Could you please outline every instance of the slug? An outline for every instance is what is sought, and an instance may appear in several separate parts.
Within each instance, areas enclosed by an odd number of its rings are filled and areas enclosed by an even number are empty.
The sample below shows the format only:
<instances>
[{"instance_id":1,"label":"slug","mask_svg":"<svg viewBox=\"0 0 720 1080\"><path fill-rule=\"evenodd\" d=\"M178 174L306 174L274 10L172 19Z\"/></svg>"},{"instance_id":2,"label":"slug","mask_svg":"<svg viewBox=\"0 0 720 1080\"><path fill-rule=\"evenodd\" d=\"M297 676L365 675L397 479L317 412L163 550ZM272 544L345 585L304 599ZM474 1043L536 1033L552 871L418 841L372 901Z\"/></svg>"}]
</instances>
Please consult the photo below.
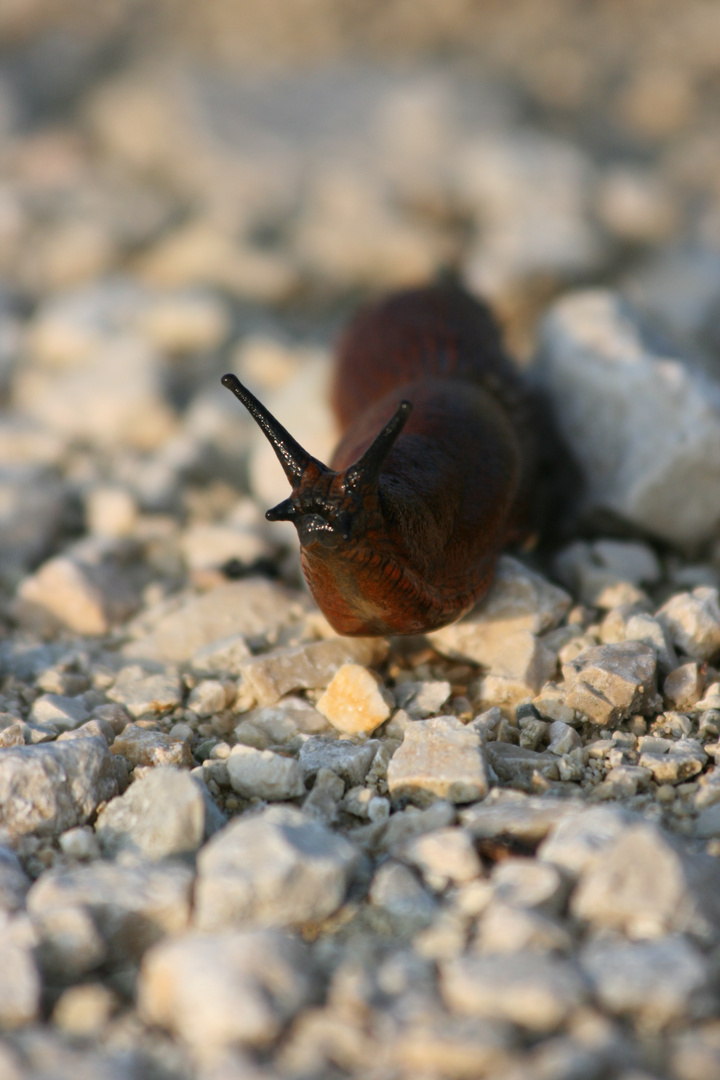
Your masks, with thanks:
<instances>
[{"instance_id":1,"label":"slug","mask_svg":"<svg viewBox=\"0 0 720 1080\"><path fill-rule=\"evenodd\" d=\"M344 635L418 634L446 625L467 613L489 588L499 553L506 545L526 540L535 529L539 449L533 396L503 351L499 332L489 309L457 286L437 285L396 292L358 312L339 342L333 376L332 403L343 433L329 467L312 457L231 373L221 380L242 402L270 442L293 489L289 497L266 513L268 521L291 520L298 531L303 571L314 598L335 630Z\"/></svg>"}]
</instances>

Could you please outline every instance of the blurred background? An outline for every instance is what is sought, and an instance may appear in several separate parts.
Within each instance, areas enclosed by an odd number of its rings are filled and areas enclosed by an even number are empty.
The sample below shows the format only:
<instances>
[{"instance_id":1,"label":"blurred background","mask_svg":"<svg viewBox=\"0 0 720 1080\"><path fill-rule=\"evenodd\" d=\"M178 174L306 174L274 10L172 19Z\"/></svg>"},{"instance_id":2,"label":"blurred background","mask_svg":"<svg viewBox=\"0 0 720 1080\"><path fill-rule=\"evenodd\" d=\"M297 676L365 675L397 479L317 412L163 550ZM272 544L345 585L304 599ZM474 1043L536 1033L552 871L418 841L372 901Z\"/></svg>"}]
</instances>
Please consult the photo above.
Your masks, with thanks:
<instances>
[{"instance_id":1,"label":"blurred background","mask_svg":"<svg viewBox=\"0 0 720 1080\"><path fill-rule=\"evenodd\" d=\"M554 296L577 284L611 284L639 300L672 334L715 363L720 347L720 4L713 0L403 0L204 0L0 0L0 396L0 584L8 596L26 573L74 537L135 538L164 571L199 575L226 556L250 563L268 552L262 521L237 495L245 490L273 502L285 494L283 480L249 455L250 424L217 379L230 366L283 415L298 416L296 435L322 457L335 437L321 400L329 345L346 314L367 294L452 271L494 302L516 356L531 357L538 318ZM207 530L231 515L234 539Z\"/></svg>"}]
</instances>

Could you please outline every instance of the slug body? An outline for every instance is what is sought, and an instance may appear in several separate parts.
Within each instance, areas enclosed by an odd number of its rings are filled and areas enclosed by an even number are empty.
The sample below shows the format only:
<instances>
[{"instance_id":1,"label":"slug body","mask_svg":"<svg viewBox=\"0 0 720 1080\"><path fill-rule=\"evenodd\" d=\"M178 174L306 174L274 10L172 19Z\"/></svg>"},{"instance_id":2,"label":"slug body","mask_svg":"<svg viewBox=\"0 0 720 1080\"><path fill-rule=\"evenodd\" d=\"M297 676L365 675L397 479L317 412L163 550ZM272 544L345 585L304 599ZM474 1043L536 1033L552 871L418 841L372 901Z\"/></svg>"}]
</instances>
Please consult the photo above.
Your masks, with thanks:
<instances>
[{"instance_id":1,"label":"slug body","mask_svg":"<svg viewBox=\"0 0 720 1080\"><path fill-rule=\"evenodd\" d=\"M454 621L468 611L490 586L498 554L506 544L521 541L533 530L534 445L532 431L532 403L516 370L504 355L495 323L486 307L459 289L440 285L396 293L357 314L339 343L331 400L344 434L328 468L308 454L231 374L222 381L245 404L272 444L293 488L289 498L267 513L268 520L291 520L296 525L301 545L302 566L312 594L334 628L345 635L412 634L425 632Z\"/></svg>"}]
</instances>

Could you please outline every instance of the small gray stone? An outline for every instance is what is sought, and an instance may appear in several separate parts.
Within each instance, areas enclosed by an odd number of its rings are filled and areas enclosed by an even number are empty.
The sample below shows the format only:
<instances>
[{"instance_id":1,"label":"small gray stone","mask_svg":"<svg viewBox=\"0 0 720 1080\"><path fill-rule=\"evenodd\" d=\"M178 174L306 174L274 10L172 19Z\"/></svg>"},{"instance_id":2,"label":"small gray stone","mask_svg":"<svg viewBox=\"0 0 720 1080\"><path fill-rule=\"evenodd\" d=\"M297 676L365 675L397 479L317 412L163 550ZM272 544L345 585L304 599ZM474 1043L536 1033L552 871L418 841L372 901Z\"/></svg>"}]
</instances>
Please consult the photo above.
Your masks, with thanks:
<instances>
[{"instance_id":1,"label":"small gray stone","mask_svg":"<svg viewBox=\"0 0 720 1080\"><path fill-rule=\"evenodd\" d=\"M516 791L507 791L495 789L485 802L461 811L460 819L464 827L477 839L494 839L511 838L521 843L536 845L556 826L567 817L574 817L577 813L577 806L567 800L548 797L529 796Z\"/></svg>"},{"instance_id":2,"label":"small gray stone","mask_svg":"<svg viewBox=\"0 0 720 1080\"><path fill-rule=\"evenodd\" d=\"M170 766L190 768L193 764L192 753L187 743L182 739L174 738L161 732L129 724L115 740L112 747L112 753L125 759L131 769L137 766Z\"/></svg>"},{"instance_id":3,"label":"small gray stone","mask_svg":"<svg viewBox=\"0 0 720 1080\"><path fill-rule=\"evenodd\" d=\"M388 767L387 781L391 796L395 799L407 798L420 805L426 805L439 798L455 804L477 801L488 793L488 781L482 743L479 733L465 726L454 716L442 716L424 721L417 721L407 726L403 743L393 756Z\"/></svg>"},{"instance_id":4,"label":"small gray stone","mask_svg":"<svg viewBox=\"0 0 720 1080\"><path fill-rule=\"evenodd\" d=\"M111 700L120 704L135 718L149 712L162 713L177 707L182 701L179 679L175 674L147 674L138 664L121 669L113 686L107 691L107 695Z\"/></svg>"},{"instance_id":5,"label":"small gray stone","mask_svg":"<svg viewBox=\"0 0 720 1080\"><path fill-rule=\"evenodd\" d=\"M667 753L642 752L639 759L639 765L650 770L655 781L660 784L666 783L675 784L681 783L700 773L709 758L700 744L694 739L681 739L673 742Z\"/></svg>"},{"instance_id":6,"label":"small gray stone","mask_svg":"<svg viewBox=\"0 0 720 1080\"><path fill-rule=\"evenodd\" d=\"M639 642L630 642L623 644L598 646L584 651L574 661L563 665L563 674L568 685L567 704L585 715L593 722L605 725L617 724L633 713L648 713L656 710L658 702L655 686L656 657L652 648Z\"/></svg>"},{"instance_id":7,"label":"small gray stone","mask_svg":"<svg viewBox=\"0 0 720 1080\"><path fill-rule=\"evenodd\" d=\"M225 819L210 798L206 788L187 773L160 766L136 780L123 795L111 800L99 813L95 828L98 840L104 853L112 857L122 852L154 859L193 853L212 834L223 826Z\"/></svg>"},{"instance_id":8,"label":"small gray stone","mask_svg":"<svg viewBox=\"0 0 720 1080\"><path fill-rule=\"evenodd\" d=\"M50 908L34 913L32 920L33 929L37 939L36 956L44 977L56 982L72 982L99 968L108 959L108 950L105 942L95 923L91 913L84 907L68 904Z\"/></svg>"},{"instance_id":9,"label":"small gray stone","mask_svg":"<svg viewBox=\"0 0 720 1080\"><path fill-rule=\"evenodd\" d=\"M673 839L648 822L627 827L604 851L602 858L593 860L583 873L569 903L573 915L598 927L616 928L634 937L656 937L671 932L688 933L701 940L714 939L720 931L720 867L712 857L688 853Z\"/></svg>"},{"instance_id":10,"label":"small gray stone","mask_svg":"<svg viewBox=\"0 0 720 1080\"><path fill-rule=\"evenodd\" d=\"M501 861L494 867L491 878L494 895L501 903L512 906L535 910L548 915L559 913L565 900L565 889L562 877L555 867L534 859L512 857Z\"/></svg>"},{"instance_id":11,"label":"small gray stone","mask_svg":"<svg viewBox=\"0 0 720 1080\"><path fill-rule=\"evenodd\" d=\"M708 983L709 973L703 956L682 936L669 936L658 941L628 943L598 940L583 951L581 961L601 1005L611 1013L640 1020L646 1028L659 1031L671 1023L693 1014Z\"/></svg>"},{"instance_id":12,"label":"small gray stone","mask_svg":"<svg viewBox=\"0 0 720 1080\"><path fill-rule=\"evenodd\" d=\"M342 779L329 769L321 768L317 772L311 792L304 801L302 807L303 811L307 816L316 818L326 824L333 824L337 817L338 805L344 794L345 785Z\"/></svg>"},{"instance_id":13,"label":"small gray stone","mask_svg":"<svg viewBox=\"0 0 720 1080\"><path fill-rule=\"evenodd\" d=\"M593 865L597 859L602 857L606 849L614 843L635 820L628 812L618 807L583 807L563 817L555 823L539 848L537 854L538 859L559 867L569 876L576 877Z\"/></svg>"},{"instance_id":14,"label":"small gray stone","mask_svg":"<svg viewBox=\"0 0 720 1080\"><path fill-rule=\"evenodd\" d=\"M15 838L31 832L43 836L56 835L75 825L82 825L92 816L99 805L116 794L117 784L112 757L104 740L97 738L88 738L46 745L7 748L0 756L0 824Z\"/></svg>"},{"instance_id":15,"label":"small gray stone","mask_svg":"<svg viewBox=\"0 0 720 1080\"><path fill-rule=\"evenodd\" d=\"M720 794L718 795L718 801L711 805L705 807L698 816L695 827L695 836L702 839L714 838L720 835Z\"/></svg>"},{"instance_id":16,"label":"small gray stone","mask_svg":"<svg viewBox=\"0 0 720 1080\"><path fill-rule=\"evenodd\" d=\"M666 627L674 643L687 655L696 660L711 660L720 653L720 609L718 601L718 589L702 586L689 593L680 593L670 598L657 613L658 620Z\"/></svg>"},{"instance_id":17,"label":"small gray stone","mask_svg":"<svg viewBox=\"0 0 720 1080\"><path fill-rule=\"evenodd\" d=\"M574 966L566 960L534 952L520 952L513 955L456 958L441 965L441 991L448 1007L455 1012L484 1019L508 1021L535 1032L549 1032L558 1028L582 1005L588 994L585 980Z\"/></svg>"},{"instance_id":18,"label":"small gray stone","mask_svg":"<svg viewBox=\"0 0 720 1080\"><path fill-rule=\"evenodd\" d=\"M376 740L369 740L359 744L353 743L346 739L340 739L329 737L315 736L306 740L300 749L299 760L306 780L311 780L322 767L334 772L351 786L362 785L374 760L379 744Z\"/></svg>"},{"instance_id":19,"label":"small gray stone","mask_svg":"<svg viewBox=\"0 0 720 1080\"><path fill-rule=\"evenodd\" d=\"M86 911L105 941L111 960L123 964L138 960L144 951L166 934L178 934L187 928L190 917L191 893L194 875L191 868L177 864L140 863L133 865L121 865L100 860L66 869L54 869L43 874L35 883L28 894L27 905L31 917L42 920L55 911L76 908Z\"/></svg>"},{"instance_id":20,"label":"small gray stone","mask_svg":"<svg viewBox=\"0 0 720 1080\"><path fill-rule=\"evenodd\" d=\"M201 930L216 930L237 923L265 926L295 926L324 919L341 906L358 854L349 842L293 808L271 807L254 816L237 818L217 834L202 848L198 858L199 875L195 896L197 925Z\"/></svg>"},{"instance_id":21,"label":"small gray stone","mask_svg":"<svg viewBox=\"0 0 720 1080\"><path fill-rule=\"evenodd\" d=\"M138 1002L140 1014L147 1022L168 1028L203 1055L234 1045L261 1047L273 1042L284 1026L299 1009L310 1001L314 990L314 981L305 947L297 940L275 930L265 929L211 934L193 933L154 946L144 958L139 981Z\"/></svg>"},{"instance_id":22,"label":"small gray stone","mask_svg":"<svg viewBox=\"0 0 720 1080\"><path fill-rule=\"evenodd\" d=\"M48 693L36 699L31 710L31 718L38 723L51 723L60 731L66 731L77 727L87 721L90 715L82 697L67 697L56 694Z\"/></svg>"},{"instance_id":23,"label":"small gray stone","mask_svg":"<svg viewBox=\"0 0 720 1080\"><path fill-rule=\"evenodd\" d=\"M271 745L281 745L293 739L300 733L311 735L328 730L327 720L310 703L299 697L288 697L274 705L257 708L245 714L242 723L250 723L264 734Z\"/></svg>"},{"instance_id":24,"label":"small gray stone","mask_svg":"<svg viewBox=\"0 0 720 1080\"><path fill-rule=\"evenodd\" d=\"M245 798L258 798L270 801L281 801L302 797L305 793L305 786L303 769L299 761L267 750L260 750L247 746L239 745L234 747L227 761L228 773L233 790Z\"/></svg>"},{"instance_id":25,"label":"small gray stone","mask_svg":"<svg viewBox=\"0 0 720 1080\"><path fill-rule=\"evenodd\" d=\"M412 934L430 925L437 912L437 905L431 896L424 890L411 870L397 862L390 860L381 865L376 872L370 889L369 898L372 905L386 914L397 925L398 931L407 934Z\"/></svg>"},{"instance_id":26,"label":"small gray stone","mask_svg":"<svg viewBox=\"0 0 720 1080\"><path fill-rule=\"evenodd\" d=\"M537 752L511 743L499 742L487 743L486 751L489 762L501 781L524 789L532 785L532 775L536 772L550 780L559 779L558 764L558 757L549 751Z\"/></svg>"},{"instance_id":27,"label":"small gray stone","mask_svg":"<svg viewBox=\"0 0 720 1080\"><path fill-rule=\"evenodd\" d=\"M387 654L388 648L387 642L381 638L343 638L338 637L288 648L278 649L249 659L241 665L240 674L254 692L257 702L261 705L273 704L286 694L299 689L325 689L335 674L344 664L349 663L372 667L381 662Z\"/></svg>"},{"instance_id":28,"label":"small gray stone","mask_svg":"<svg viewBox=\"0 0 720 1080\"><path fill-rule=\"evenodd\" d=\"M672 708L682 710L692 710L702 697L704 678L701 667L697 662L690 662L676 667L668 673L663 684L663 696Z\"/></svg>"},{"instance_id":29,"label":"small gray stone","mask_svg":"<svg viewBox=\"0 0 720 1080\"><path fill-rule=\"evenodd\" d=\"M412 719L424 719L430 716L436 715L451 695L451 684L446 681L439 681L423 682L409 681L399 684L395 689L395 698L399 707L405 710Z\"/></svg>"},{"instance_id":30,"label":"small gray stone","mask_svg":"<svg viewBox=\"0 0 720 1080\"><path fill-rule=\"evenodd\" d=\"M639 641L654 649L660 668L664 671L669 671L677 666L677 657L667 630L660 620L642 612L633 614L628 618L625 627L624 640L629 641Z\"/></svg>"},{"instance_id":31,"label":"small gray stone","mask_svg":"<svg viewBox=\"0 0 720 1080\"><path fill-rule=\"evenodd\" d=\"M455 808L450 803L439 800L423 810L412 807L393 813L388 821L380 840L381 849L401 856L404 845L412 839L451 825L455 819Z\"/></svg>"},{"instance_id":32,"label":"small gray stone","mask_svg":"<svg viewBox=\"0 0 720 1080\"><path fill-rule=\"evenodd\" d=\"M578 733L569 725L559 720L555 720L550 725L549 732L550 738L548 749L551 753L558 755L564 755L582 746L582 741Z\"/></svg>"}]
</instances>

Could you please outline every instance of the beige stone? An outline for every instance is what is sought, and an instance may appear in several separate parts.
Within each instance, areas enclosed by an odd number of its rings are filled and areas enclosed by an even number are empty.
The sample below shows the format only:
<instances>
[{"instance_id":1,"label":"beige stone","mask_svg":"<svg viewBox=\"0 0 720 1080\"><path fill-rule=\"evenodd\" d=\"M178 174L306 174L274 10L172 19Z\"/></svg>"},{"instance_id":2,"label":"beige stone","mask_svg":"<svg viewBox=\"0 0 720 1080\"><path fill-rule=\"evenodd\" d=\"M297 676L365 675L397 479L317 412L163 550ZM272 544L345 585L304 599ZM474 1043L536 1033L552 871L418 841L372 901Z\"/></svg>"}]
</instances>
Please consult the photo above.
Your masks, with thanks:
<instances>
[{"instance_id":1,"label":"beige stone","mask_svg":"<svg viewBox=\"0 0 720 1080\"><path fill-rule=\"evenodd\" d=\"M387 693L383 691L376 678L363 666L353 663L348 663L341 666L332 679L326 691L317 703L317 709L336 729L345 734L371 734L389 717L391 712Z\"/></svg>"}]
</instances>

